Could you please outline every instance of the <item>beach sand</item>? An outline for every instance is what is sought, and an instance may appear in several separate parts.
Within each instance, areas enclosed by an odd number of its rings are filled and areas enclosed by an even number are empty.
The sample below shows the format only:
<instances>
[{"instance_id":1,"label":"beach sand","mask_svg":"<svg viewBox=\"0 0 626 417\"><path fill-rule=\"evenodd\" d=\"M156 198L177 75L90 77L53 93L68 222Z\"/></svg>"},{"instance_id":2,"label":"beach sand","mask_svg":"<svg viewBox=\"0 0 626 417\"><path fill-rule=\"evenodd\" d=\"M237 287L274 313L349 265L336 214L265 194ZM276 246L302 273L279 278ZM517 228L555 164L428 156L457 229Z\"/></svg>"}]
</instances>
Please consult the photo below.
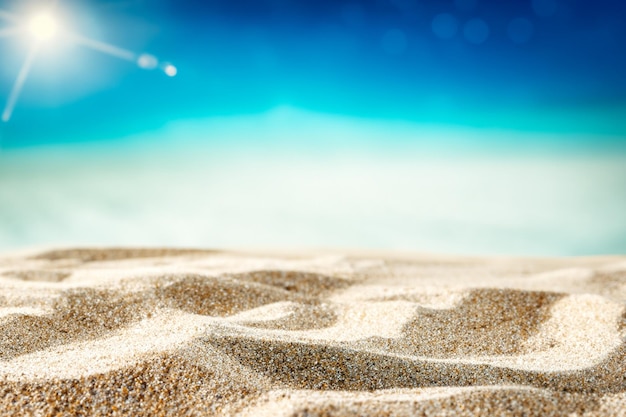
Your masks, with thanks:
<instances>
[{"instance_id":1,"label":"beach sand","mask_svg":"<svg viewBox=\"0 0 626 417\"><path fill-rule=\"evenodd\" d=\"M626 415L626 256L558 259L474 258L396 253L323 251L293 252L213 251L170 249L84 249L23 251L0 256L0 415L265 416L440 416L567 416Z\"/></svg>"}]
</instances>

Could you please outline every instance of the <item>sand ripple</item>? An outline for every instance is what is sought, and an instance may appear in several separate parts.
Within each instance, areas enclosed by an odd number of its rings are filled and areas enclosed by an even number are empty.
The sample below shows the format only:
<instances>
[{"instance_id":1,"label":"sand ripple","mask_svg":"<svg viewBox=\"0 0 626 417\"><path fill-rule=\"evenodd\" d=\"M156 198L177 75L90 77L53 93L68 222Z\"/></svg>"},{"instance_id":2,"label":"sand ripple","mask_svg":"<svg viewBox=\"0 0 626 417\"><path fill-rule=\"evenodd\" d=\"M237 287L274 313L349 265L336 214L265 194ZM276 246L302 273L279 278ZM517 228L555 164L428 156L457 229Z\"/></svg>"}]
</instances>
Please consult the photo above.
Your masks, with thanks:
<instances>
[{"instance_id":1,"label":"sand ripple","mask_svg":"<svg viewBox=\"0 0 626 417\"><path fill-rule=\"evenodd\" d=\"M469 260L385 255L295 254L256 255L208 251L152 249L76 249L0 257L0 414L21 415L318 415L341 416L378 415L621 415L626 407L626 261L619 258L552 260Z\"/></svg>"}]
</instances>

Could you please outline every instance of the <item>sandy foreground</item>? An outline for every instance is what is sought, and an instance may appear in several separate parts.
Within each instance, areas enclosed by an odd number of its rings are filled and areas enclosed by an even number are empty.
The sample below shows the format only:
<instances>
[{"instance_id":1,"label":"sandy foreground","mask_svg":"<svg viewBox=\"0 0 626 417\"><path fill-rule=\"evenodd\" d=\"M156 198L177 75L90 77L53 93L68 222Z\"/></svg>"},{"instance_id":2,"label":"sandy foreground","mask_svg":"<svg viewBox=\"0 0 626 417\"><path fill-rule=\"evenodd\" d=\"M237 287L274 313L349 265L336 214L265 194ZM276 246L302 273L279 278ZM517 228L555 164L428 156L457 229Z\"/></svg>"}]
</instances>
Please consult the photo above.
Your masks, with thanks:
<instances>
[{"instance_id":1,"label":"sandy foreground","mask_svg":"<svg viewBox=\"0 0 626 417\"><path fill-rule=\"evenodd\" d=\"M153 249L63 249L0 255L0 415L149 415L328 416L513 415L626 415L626 257L551 259L467 258L393 253L340 252L276 253Z\"/></svg>"}]
</instances>

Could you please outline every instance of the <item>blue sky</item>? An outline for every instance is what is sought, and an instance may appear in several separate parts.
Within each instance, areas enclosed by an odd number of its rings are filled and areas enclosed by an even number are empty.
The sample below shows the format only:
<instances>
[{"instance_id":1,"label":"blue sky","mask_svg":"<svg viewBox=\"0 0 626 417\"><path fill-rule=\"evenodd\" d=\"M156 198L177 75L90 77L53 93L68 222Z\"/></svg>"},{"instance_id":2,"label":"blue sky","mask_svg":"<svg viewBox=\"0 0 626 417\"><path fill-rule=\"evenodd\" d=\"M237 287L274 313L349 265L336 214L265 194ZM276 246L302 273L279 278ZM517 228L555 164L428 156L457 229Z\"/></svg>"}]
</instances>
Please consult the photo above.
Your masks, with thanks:
<instances>
[{"instance_id":1,"label":"blue sky","mask_svg":"<svg viewBox=\"0 0 626 417\"><path fill-rule=\"evenodd\" d=\"M176 64L181 72L173 80L156 71L143 71L134 65L78 47L52 48L37 60L11 124L4 127L5 146L22 146L30 143L104 139L158 128L174 120L224 115L261 113L284 105L320 112L370 118L523 130L626 135L626 80L626 8L618 0L520 0L503 2L495 0L352 0L322 1L318 0L104 1L64 0L59 6L68 25L90 36L140 53L148 52ZM24 42L2 38L0 48L4 65L0 77L0 97L6 97L25 54ZM3 0L0 8L20 11L27 2Z\"/></svg>"},{"instance_id":2,"label":"blue sky","mask_svg":"<svg viewBox=\"0 0 626 417\"><path fill-rule=\"evenodd\" d=\"M147 53L176 66L179 74L169 78L161 69L143 70L135 59L120 59L57 39L38 54L10 121L0 125L0 250L47 245L138 245L228 247L362 247L473 254L538 255L544 256L626 253L626 8L620 0L543 0L209 0L59 0L57 13L68 30L126 49L132 58ZM0 100L6 101L29 48L30 37L0 37ZM47 1L0 0L0 9L28 17ZM9 23L0 17L0 32Z\"/></svg>"}]
</instances>

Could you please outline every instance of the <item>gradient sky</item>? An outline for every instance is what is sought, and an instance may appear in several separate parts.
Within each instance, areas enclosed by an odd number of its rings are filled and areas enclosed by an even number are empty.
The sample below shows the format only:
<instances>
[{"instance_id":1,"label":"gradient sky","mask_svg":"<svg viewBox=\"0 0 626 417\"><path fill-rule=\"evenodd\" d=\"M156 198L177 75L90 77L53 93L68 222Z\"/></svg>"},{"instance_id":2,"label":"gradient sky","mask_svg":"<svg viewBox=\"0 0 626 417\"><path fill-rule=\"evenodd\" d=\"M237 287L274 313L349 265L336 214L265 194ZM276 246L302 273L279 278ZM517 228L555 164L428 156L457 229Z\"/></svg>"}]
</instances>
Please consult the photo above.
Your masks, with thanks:
<instances>
[{"instance_id":1,"label":"gradient sky","mask_svg":"<svg viewBox=\"0 0 626 417\"><path fill-rule=\"evenodd\" d=\"M4 127L4 146L20 146L43 142L65 142L112 138L162 127L170 121L224 115L260 113L282 105L320 112L381 119L397 119L428 123L538 131L626 135L626 8L620 0L331 0L204 0L200 1L146 0L64 0L59 3L67 24L88 35L137 52L148 52L178 65L180 75L172 80L155 71L144 71L131 64L84 49L68 47L53 48L38 59L10 124ZM24 41L1 39L0 97L6 97L25 54ZM24 10L25 0L1 0L0 8L15 11Z\"/></svg>"},{"instance_id":2,"label":"gradient sky","mask_svg":"<svg viewBox=\"0 0 626 417\"><path fill-rule=\"evenodd\" d=\"M544 256L626 253L626 6L620 0L207 0L59 0L64 25L87 36L177 65L176 77L65 42L50 44L37 58L11 120L0 125L0 250L55 245L135 245L225 247L363 247L471 254L539 255ZM29 39L0 37L0 99L6 100L25 57ZM0 9L18 13L35 10L46 1L0 0Z\"/></svg>"}]
</instances>

